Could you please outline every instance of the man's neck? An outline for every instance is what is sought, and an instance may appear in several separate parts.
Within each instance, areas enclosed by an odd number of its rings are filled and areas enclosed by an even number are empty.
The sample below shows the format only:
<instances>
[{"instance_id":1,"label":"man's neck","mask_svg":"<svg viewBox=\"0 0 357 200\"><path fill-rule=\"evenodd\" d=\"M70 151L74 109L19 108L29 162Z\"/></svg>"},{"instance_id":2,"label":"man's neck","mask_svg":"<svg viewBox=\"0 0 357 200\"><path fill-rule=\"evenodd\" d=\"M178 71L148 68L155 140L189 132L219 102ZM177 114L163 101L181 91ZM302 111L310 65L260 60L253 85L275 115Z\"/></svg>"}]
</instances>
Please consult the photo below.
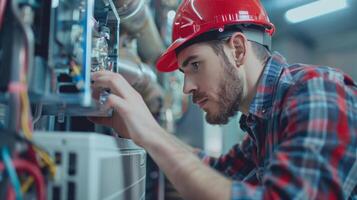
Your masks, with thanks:
<instances>
[{"instance_id":1,"label":"man's neck","mask_svg":"<svg viewBox=\"0 0 357 200\"><path fill-rule=\"evenodd\" d=\"M259 60L255 58L255 56L251 57L253 58L248 58L247 61L245 68L246 81L245 88L246 93L241 104L241 112L246 115L249 115L249 108L253 100L257 93L258 86L262 75L266 64L266 61L263 63Z\"/></svg>"}]
</instances>

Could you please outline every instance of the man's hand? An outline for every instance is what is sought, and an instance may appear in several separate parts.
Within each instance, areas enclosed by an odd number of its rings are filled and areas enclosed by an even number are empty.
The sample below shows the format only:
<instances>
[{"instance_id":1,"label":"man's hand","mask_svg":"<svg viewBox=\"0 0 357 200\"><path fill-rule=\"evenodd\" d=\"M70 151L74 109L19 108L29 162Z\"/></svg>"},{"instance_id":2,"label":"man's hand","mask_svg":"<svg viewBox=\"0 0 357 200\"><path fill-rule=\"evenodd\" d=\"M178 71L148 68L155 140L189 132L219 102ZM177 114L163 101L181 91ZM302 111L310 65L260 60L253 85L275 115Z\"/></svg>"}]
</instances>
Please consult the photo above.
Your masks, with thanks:
<instances>
[{"instance_id":1,"label":"man's hand","mask_svg":"<svg viewBox=\"0 0 357 200\"><path fill-rule=\"evenodd\" d=\"M93 96L98 99L99 93L104 89L110 89L110 93L104 106L113 107L114 112L112 117L93 117L89 118L92 122L111 127L121 136L132 139L137 145L143 146L144 141L154 138L155 133L162 132L161 128L151 114L148 108L139 93L134 89L131 86L120 74L106 71L99 72L92 73L92 82Z\"/></svg>"}]
</instances>

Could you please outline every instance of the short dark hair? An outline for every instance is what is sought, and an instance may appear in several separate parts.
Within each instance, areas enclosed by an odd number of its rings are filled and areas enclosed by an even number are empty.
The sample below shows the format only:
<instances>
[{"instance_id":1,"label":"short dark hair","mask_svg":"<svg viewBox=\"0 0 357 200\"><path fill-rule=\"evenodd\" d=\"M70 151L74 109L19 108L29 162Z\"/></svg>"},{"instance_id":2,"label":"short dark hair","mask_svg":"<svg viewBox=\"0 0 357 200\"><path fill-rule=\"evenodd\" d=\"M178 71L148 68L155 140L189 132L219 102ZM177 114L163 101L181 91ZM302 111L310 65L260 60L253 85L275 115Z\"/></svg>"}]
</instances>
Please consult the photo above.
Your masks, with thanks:
<instances>
[{"instance_id":1,"label":"short dark hair","mask_svg":"<svg viewBox=\"0 0 357 200\"><path fill-rule=\"evenodd\" d=\"M251 41L251 45L254 53L256 55L257 59L263 63L271 56L271 53L264 45ZM213 49L217 56L218 55L223 55L224 53L223 47L227 40L211 40L213 41L208 41L209 46Z\"/></svg>"}]
</instances>

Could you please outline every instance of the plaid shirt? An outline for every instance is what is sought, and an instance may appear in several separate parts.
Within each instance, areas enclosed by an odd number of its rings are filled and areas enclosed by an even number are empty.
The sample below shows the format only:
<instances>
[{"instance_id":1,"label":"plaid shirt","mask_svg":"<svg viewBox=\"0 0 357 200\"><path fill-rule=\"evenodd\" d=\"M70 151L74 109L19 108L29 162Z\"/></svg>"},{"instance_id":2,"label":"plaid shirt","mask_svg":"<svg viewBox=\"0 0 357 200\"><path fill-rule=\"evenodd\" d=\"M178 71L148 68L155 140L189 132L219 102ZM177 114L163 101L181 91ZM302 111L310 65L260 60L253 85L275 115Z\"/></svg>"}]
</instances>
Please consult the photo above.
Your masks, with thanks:
<instances>
[{"instance_id":1,"label":"plaid shirt","mask_svg":"<svg viewBox=\"0 0 357 200\"><path fill-rule=\"evenodd\" d=\"M357 87L351 78L336 69L300 64L288 65L283 57L275 52L266 65L258 86L257 93L250 106L248 116L243 115L240 120L240 126L247 134L242 143L233 147L229 153L218 158L209 157L203 152L198 153L203 161L227 176L233 179L232 190L232 199L357 199Z\"/></svg>"}]
</instances>

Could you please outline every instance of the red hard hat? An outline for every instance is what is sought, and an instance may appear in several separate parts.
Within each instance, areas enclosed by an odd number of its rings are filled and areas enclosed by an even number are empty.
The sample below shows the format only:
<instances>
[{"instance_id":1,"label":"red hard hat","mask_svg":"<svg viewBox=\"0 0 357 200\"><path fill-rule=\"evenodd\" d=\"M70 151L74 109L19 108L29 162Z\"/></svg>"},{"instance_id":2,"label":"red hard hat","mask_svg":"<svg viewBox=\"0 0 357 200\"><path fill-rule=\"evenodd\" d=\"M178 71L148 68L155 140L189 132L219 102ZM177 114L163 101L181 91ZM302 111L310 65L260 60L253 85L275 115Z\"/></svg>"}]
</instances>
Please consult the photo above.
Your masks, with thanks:
<instances>
[{"instance_id":1,"label":"red hard hat","mask_svg":"<svg viewBox=\"0 0 357 200\"><path fill-rule=\"evenodd\" d=\"M178 65L175 50L183 45L183 44L201 34L212 30L219 29L224 30L225 26L229 25L238 24L257 25L263 27L268 34L272 36L275 30L274 26L270 21L264 9L259 0L183 0L177 11L174 21L173 26L172 40L173 42L158 60L156 65L158 70L162 72L169 72L178 69Z\"/></svg>"}]
</instances>

